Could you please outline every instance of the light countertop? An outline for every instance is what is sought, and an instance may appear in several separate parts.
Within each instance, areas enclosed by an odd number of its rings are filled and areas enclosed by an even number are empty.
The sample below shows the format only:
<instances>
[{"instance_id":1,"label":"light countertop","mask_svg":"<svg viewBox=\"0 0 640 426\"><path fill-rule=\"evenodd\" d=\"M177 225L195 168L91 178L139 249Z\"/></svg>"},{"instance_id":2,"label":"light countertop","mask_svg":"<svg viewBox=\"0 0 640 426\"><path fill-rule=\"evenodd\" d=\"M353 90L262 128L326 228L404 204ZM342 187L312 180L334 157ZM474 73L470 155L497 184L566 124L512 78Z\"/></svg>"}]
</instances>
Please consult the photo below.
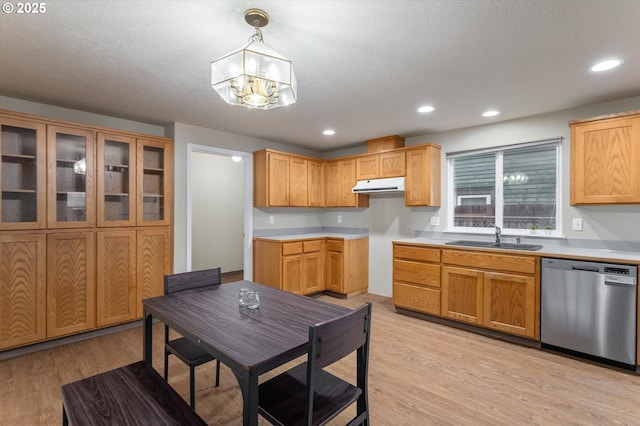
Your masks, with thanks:
<instances>
[{"instance_id":1,"label":"light countertop","mask_svg":"<svg viewBox=\"0 0 640 426\"><path fill-rule=\"evenodd\" d=\"M278 241L286 241L297 240L310 239L333 238L338 238L346 240L365 238L368 238L368 235L364 234L335 233L333 232L319 232L317 233L289 234L277 235L270 236L256 237L256 239Z\"/></svg>"},{"instance_id":2,"label":"light countertop","mask_svg":"<svg viewBox=\"0 0 640 426\"><path fill-rule=\"evenodd\" d=\"M446 239L442 239L417 237L408 239L396 240L394 242L405 243L410 243L430 245L440 245L444 248L455 248L469 250L496 251L503 252L507 251L513 254L533 255L543 257L550 257L580 259L600 261L604 260L636 263L640 262L640 252L580 247L570 246L555 242L549 243L544 241L532 240L523 241L523 244L535 244L544 246L539 250L534 251L524 250L510 250L482 247L473 247L453 245L445 245L446 242L456 240L456 238ZM485 240L478 238L466 238L470 240Z\"/></svg>"}]
</instances>

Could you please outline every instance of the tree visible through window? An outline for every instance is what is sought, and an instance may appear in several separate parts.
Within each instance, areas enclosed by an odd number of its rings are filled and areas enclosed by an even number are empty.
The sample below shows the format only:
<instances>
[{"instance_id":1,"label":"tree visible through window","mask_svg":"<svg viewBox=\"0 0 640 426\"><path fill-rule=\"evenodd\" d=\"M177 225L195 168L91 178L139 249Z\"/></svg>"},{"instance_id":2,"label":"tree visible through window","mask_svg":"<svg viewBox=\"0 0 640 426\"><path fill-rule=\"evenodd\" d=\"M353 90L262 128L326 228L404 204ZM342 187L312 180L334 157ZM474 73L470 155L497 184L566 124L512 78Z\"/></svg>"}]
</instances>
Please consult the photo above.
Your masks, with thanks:
<instances>
[{"instance_id":1,"label":"tree visible through window","mask_svg":"<svg viewBox=\"0 0 640 426\"><path fill-rule=\"evenodd\" d=\"M453 191L450 203L450 221L455 229L466 228L492 228L499 225L502 229L523 230L541 229L558 232L558 204L560 139L548 142L506 147L491 151L484 150L476 153L453 154L448 157L450 173L449 184Z\"/></svg>"}]
</instances>

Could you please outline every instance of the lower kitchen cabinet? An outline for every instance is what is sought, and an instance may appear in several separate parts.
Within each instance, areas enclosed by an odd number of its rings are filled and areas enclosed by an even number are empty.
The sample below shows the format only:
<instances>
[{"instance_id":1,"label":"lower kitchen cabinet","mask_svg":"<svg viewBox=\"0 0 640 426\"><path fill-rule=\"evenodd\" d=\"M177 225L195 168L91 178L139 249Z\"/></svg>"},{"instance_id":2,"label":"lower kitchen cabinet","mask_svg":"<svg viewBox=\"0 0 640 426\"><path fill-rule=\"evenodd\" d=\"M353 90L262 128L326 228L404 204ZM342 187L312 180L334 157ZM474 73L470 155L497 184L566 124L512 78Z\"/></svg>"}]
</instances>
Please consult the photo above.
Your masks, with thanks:
<instances>
[{"instance_id":1,"label":"lower kitchen cabinet","mask_svg":"<svg viewBox=\"0 0 640 426\"><path fill-rule=\"evenodd\" d=\"M449 318L474 324L499 331L533 339L539 339L539 327L537 309L539 302L539 260L533 256L502 254L476 251L454 250L442 250L442 315Z\"/></svg>"},{"instance_id":2,"label":"lower kitchen cabinet","mask_svg":"<svg viewBox=\"0 0 640 426\"><path fill-rule=\"evenodd\" d=\"M136 318L136 230L124 230L122 231L105 231L97 232L97 262L96 321L98 327L125 322Z\"/></svg>"},{"instance_id":3,"label":"lower kitchen cabinet","mask_svg":"<svg viewBox=\"0 0 640 426\"><path fill-rule=\"evenodd\" d=\"M442 266L442 293L441 304L442 316L478 325L482 325L483 317L483 300L482 295L483 287L482 272L477 270L457 267Z\"/></svg>"},{"instance_id":4,"label":"lower kitchen cabinet","mask_svg":"<svg viewBox=\"0 0 640 426\"><path fill-rule=\"evenodd\" d=\"M449 249L410 243L393 242L393 303L396 307L446 318L522 337L539 340L540 336L539 325L539 257L492 251Z\"/></svg>"},{"instance_id":5,"label":"lower kitchen cabinet","mask_svg":"<svg viewBox=\"0 0 640 426\"><path fill-rule=\"evenodd\" d=\"M11 347L32 343L46 338L46 237L44 233L38 234L24 234L0 235L0 350Z\"/></svg>"},{"instance_id":6,"label":"lower kitchen cabinet","mask_svg":"<svg viewBox=\"0 0 640 426\"><path fill-rule=\"evenodd\" d=\"M50 233L47 238L47 338L57 337L89 330L95 328L96 321L95 276L96 257L95 252L95 232L89 231L81 232L62 232Z\"/></svg>"},{"instance_id":7,"label":"lower kitchen cabinet","mask_svg":"<svg viewBox=\"0 0 640 426\"><path fill-rule=\"evenodd\" d=\"M393 244L393 304L398 307L435 315L440 315L441 303L440 277L441 273L440 258L440 250L438 249L398 244Z\"/></svg>"},{"instance_id":8,"label":"lower kitchen cabinet","mask_svg":"<svg viewBox=\"0 0 640 426\"><path fill-rule=\"evenodd\" d=\"M533 338L535 337L536 311L536 291L535 278L531 276L488 272L483 272L484 315L483 326L507 333Z\"/></svg>"},{"instance_id":9,"label":"lower kitchen cabinet","mask_svg":"<svg viewBox=\"0 0 640 426\"><path fill-rule=\"evenodd\" d=\"M368 287L368 238L347 240L341 239L315 239L294 241L290 240L283 241L257 238L254 242L254 252L253 281L283 290L306 295L326 290L339 294L349 296L366 292Z\"/></svg>"},{"instance_id":10,"label":"lower kitchen cabinet","mask_svg":"<svg viewBox=\"0 0 640 426\"><path fill-rule=\"evenodd\" d=\"M328 291L344 295L348 297L354 296L358 294L366 293L368 288L368 238L350 239L329 239L327 241L327 271L326 288Z\"/></svg>"}]
</instances>

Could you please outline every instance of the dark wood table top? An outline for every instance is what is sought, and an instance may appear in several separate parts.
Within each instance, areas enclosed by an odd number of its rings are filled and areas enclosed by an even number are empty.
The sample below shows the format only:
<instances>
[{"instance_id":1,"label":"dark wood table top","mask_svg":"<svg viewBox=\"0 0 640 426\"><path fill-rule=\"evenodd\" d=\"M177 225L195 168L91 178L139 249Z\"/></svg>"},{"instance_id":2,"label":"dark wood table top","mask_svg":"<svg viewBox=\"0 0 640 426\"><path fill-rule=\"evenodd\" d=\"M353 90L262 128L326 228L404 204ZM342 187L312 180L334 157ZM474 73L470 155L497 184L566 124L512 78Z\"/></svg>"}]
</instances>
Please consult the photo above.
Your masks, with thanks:
<instances>
[{"instance_id":1,"label":"dark wood table top","mask_svg":"<svg viewBox=\"0 0 640 426\"><path fill-rule=\"evenodd\" d=\"M348 313L349 309L311 298L275 289L248 281L239 281L211 288L186 291L143 300L147 313L159 318L168 325L192 340L202 344L204 348L237 372L244 370L252 375L259 375L307 352L309 326ZM260 308L253 310L239 307L238 298L240 288L257 289L260 299Z\"/></svg>"}]
</instances>

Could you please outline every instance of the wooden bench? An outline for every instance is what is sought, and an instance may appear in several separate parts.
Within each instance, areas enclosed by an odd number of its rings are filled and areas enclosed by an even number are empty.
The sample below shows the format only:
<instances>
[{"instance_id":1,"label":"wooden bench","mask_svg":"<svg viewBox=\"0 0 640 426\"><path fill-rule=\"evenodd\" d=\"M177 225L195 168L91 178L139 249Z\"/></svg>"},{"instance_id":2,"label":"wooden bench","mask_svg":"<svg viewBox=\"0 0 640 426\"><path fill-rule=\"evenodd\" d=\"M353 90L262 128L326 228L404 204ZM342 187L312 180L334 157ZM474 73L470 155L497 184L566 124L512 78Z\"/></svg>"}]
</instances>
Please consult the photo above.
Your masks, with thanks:
<instances>
[{"instance_id":1,"label":"wooden bench","mask_svg":"<svg viewBox=\"0 0 640 426\"><path fill-rule=\"evenodd\" d=\"M207 425L176 391L145 361L141 361L71 383L62 386L63 410L63 425L199 425Z\"/></svg>"}]
</instances>

